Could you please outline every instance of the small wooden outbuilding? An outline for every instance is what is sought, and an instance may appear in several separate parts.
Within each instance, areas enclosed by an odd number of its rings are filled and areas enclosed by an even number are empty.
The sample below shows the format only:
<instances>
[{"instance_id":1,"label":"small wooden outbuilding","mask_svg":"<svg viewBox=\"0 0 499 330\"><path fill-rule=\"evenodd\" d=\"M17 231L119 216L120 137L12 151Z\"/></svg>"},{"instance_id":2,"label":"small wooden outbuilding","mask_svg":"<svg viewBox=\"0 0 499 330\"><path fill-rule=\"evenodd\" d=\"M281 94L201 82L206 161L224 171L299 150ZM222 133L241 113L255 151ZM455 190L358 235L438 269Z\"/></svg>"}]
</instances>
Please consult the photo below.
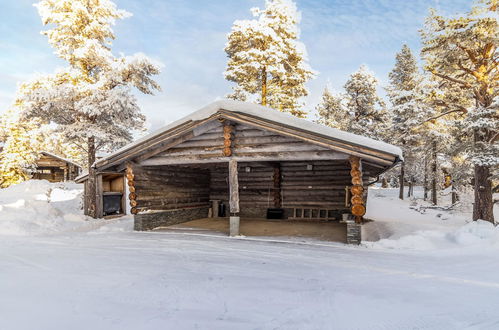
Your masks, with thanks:
<instances>
[{"instance_id":1,"label":"small wooden outbuilding","mask_svg":"<svg viewBox=\"0 0 499 330\"><path fill-rule=\"evenodd\" d=\"M382 173L403 159L398 147L324 126L267 108L249 103L233 101L218 101L135 142L96 162L97 201L88 200L88 183L85 204L86 211L95 202L99 218L107 213L104 205L107 193L122 194L120 213L126 213L127 207L135 217L135 230L147 230L200 218L230 216L231 235L238 235L239 218L277 218L285 220L334 221L346 220L352 224L349 234L352 242L358 240L359 225L365 212L366 187ZM86 182L88 176L81 176L77 181Z\"/></svg>"},{"instance_id":2,"label":"small wooden outbuilding","mask_svg":"<svg viewBox=\"0 0 499 330\"><path fill-rule=\"evenodd\" d=\"M57 182L70 181L75 179L81 172L81 166L73 161L56 155L48 152L41 152L40 156L36 162L36 169L32 173L32 179L47 180L51 182Z\"/></svg>"}]
</instances>

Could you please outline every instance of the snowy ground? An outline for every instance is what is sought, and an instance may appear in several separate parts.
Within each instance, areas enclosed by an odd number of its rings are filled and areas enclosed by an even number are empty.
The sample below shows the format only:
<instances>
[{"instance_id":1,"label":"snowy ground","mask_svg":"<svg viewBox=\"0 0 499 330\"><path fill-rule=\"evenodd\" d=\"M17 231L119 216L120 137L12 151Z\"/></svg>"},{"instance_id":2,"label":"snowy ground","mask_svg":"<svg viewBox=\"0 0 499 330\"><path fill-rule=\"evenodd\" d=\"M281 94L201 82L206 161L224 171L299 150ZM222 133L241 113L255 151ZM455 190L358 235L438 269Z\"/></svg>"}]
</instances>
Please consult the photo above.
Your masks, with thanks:
<instances>
[{"instance_id":1,"label":"snowy ground","mask_svg":"<svg viewBox=\"0 0 499 330\"><path fill-rule=\"evenodd\" d=\"M234 239L218 236L183 233L132 232L132 219L87 222L79 215L78 186L35 182L0 191L0 329L338 329L499 329L499 323L499 239L496 229L483 223L465 224L468 215L433 211L423 215L409 208L409 202L399 202L391 190L372 191L368 215L376 221L366 226L368 237L382 236L383 240L353 247L335 243L312 241L278 242L268 238Z\"/></svg>"}]
</instances>

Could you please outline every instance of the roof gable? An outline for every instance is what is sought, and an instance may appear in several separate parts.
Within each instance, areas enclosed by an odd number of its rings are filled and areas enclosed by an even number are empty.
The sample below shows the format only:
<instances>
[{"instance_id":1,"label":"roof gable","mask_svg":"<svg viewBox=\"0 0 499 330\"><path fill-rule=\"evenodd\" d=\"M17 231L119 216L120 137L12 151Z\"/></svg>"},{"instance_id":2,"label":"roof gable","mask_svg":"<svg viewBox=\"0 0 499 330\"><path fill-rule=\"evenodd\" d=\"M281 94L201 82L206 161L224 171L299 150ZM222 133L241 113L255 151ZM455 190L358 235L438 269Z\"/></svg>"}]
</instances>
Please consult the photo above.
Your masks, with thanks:
<instances>
[{"instance_id":1,"label":"roof gable","mask_svg":"<svg viewBox=\"0 0 499 330\"><path fill-rule=\"evenodd\" d=\"M278 132L282 135L302 140L348 154L371 157L374 161L379 160L386 164L395 162L402 157L401 149L386 143L321 125L264 107L246 102L226 100L215 102L177 121L122 148L108 156L96 162L96 166L103 169L117 164L125 160L131 156L136 157L148 152L154 155L176 146L207 132L217 125L217 120L226 119L242 124L255 126L262 129Z\"/></svg>"}]
</instances>

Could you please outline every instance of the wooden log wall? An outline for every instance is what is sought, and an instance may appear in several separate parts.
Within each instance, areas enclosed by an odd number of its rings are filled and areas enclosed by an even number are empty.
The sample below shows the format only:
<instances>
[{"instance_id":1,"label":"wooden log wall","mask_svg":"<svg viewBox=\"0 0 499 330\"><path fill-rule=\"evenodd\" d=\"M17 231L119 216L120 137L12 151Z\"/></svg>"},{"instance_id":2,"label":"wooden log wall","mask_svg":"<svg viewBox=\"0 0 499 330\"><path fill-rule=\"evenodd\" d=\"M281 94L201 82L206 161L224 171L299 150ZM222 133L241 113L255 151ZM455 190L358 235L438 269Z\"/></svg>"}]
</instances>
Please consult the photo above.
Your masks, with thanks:
<instances>
[{"instance_id":1,"label":"wooden log wall","mask_svg":"<svg viewBox=\"0 0 499 330\"><path fill-rule=\"evenodd\" d=\"M258 208L265 210L270 207L297 208L317 208L339 210L348 210L349 206L345 204L347 187L351 186L350 166L348 156L305 141L242 124L224 122L219 123L202 134L191 137L172 147L140 160L142 166L138 168L144 175L136 174L137 202L140 208L159 209L188 207L207 204L211 200L221 200L228 208L229 202L228 159L237 159L238 167L241 214L248 208ZM365 181L369 175L369 168L366 166ZM185 162L183 167L170 165ZM201 169L188 169L187 164ZM159 186L167 189L158 191Z\"/></svg>"},{"instance_id":2,"label":"wooden log wall","mask_svg":"<svg viewBox=\"0 0 499 330\"><path fill-rule=\"evenodd\" d=\"M293 208L298 207L325 208L329 209L342 210L347 208L345 205L345 187L350 185L350 169L348 163L343 161L317 161L313 162L286 162L281 164L282 180L282 193L283 207Z\"/></svg>"},{"instance_id":3,"label":"wooden log wall","mask_svg":"<svg viewBox=\"0 0 499 330\"><path fill-rule=\"evenodd\" d=\"M266 208L274 206L273 184L273 177L274 169L271 164L247 163L238 163L238 170L240 208L242 212L246 208ZM229 189L228 180L228 168L227 164L222 164L225 166L219 166L212 168L211 172L210 191L210 199L221 200L224 204L228 206L228 201L229 197L228 193ZM245 169L249 167L249 172Z\"/></svg>"},{"instance_id":4,"label":"wooden log wall","mask_svg":"<svg viewBox=\"0 0 499 330\"><path fill-rule=\"evenodd\" d=\"M258 208L265 209L274 207L293 208L318 208L340 210L348 210L349 206L345 204L346 187L351 187L350 165L348 161L315 161L313 162L281 162L277 168L276 163L257 163L253 162L239 163L238 167L239 177L240 203L241 212L248 208ZM210 199L218 199L228 206L228 171L227 164L221 164L211 169L210 192ZM277 171L280 175L280 181L276 182L275 175Z\"/></svg>"},{"instance_id":5,"label":"wooden log wall","mask_svg":"<svg viewBox=\"0 0 499 330\"><path fill-rule=\"evenodd\" d=\"M141 159L140 163L145 166L184 164L193 164L217 162L226 162L229 155L240 162L249 161L270 161L278 159L285 160L304 159L332 159L336 157L347 159L346 155L331 150L321 146L316 145L291 137L284 136L272 131L266 131L241 124L221 124L220 125L198 136L193 137L185 141L146 159Z\"/></svg>"},{"instance_id":6,"label":"wooden log wall","mask_svg":"<svg viewBox=\"0 0 499 330\"><path fill-rule=\"evenodd\" d=\"M164 166L148 167L132 166L134 179L133 184L134 190L134 194L137 212L149 210L165 210L180 209L202 207L209 207L209 190L210 174L208 170L205 170L175 166Z\"/></svg>"}]
</instances>

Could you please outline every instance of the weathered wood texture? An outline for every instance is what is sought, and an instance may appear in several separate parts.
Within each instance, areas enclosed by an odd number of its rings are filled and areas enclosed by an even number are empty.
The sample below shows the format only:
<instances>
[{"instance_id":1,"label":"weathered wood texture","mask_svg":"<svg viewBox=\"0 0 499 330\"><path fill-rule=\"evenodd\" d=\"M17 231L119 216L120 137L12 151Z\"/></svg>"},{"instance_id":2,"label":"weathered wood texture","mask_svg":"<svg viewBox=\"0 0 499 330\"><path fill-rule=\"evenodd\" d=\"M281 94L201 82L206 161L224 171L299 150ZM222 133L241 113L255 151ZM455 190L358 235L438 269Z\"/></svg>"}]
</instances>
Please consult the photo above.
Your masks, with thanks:
<instances>
[{"instance_id":1,"label":"weathered wood texture","mask_svg":"<svg viewBox=\"0 0 499 330\"><path fill-rule=\"evenodd\" d=\"M36 169L32 174L32 179L47 180L51 182L60 182L64 181L73 180L78 176L79 172L79 167L73 164L51 156L42 154L36 162Z\"/></svg>"},{"instance_id":2,"label":"weathered wood texture","mask_svg":"<svg viewBox=\"0 0 499 330\"><path fill-rule=\"evenodd\" d=\"M349 210L345 203L345 188L351 186L350 165L345 161L313 161L311 162L283 162L279 164L280 179L277 184L275 180L276 168L276 163L239 163L238 168L239 190L239 196L241 212L248 208L268 208L276 207L276 202L279 202L281 207L286 208L304 207L341 210ZM219 200L228 205L229 196L228 171L226 166L219 166L211 168L210 190L210 199Z\"/></svg>"},{"instance_id":3,"label":"weathered wood texture","mask_svg":"<svg viewBox=\"0 0 499 330\"><path fill-rule=\"evenodd\" d=\"M205 163L226 162L228 155L238 161L320 160L331 159L348 159L347 155L313 144L294 138L240 124L232 124L230 125L218 126L200 135L172 147L147 159L141 159L140 163L145 166Z\"/></svg>"},{"instance_id":4,"label":"weathered wood texture","mask_svg":"<svg viewBox=\"0 0 499 330\"><path fill-rule=\"evenodd\" d=\"M170 166L146 167L142 167L131 165L133 172L133 188L134 192L130 192L130 200L134 199L136 202L136 208L138 212L149 210L165 210L200 207L209 207L209 180L210 175L208 170L204 170Z\"/></svg>"},{"instance_id":5,"label":"weathered wood texture","mask_svg":"<svg viewBox=\"0 0 499 330\"><path fill-rule=\"evenodd\" d=\"M228 178L229 184L229 210L232 215L238 215L240 208L239 186L238 173L238 166L237 161L233 160L229 160L229 174Z\"/></svg>"}]
</instances>

